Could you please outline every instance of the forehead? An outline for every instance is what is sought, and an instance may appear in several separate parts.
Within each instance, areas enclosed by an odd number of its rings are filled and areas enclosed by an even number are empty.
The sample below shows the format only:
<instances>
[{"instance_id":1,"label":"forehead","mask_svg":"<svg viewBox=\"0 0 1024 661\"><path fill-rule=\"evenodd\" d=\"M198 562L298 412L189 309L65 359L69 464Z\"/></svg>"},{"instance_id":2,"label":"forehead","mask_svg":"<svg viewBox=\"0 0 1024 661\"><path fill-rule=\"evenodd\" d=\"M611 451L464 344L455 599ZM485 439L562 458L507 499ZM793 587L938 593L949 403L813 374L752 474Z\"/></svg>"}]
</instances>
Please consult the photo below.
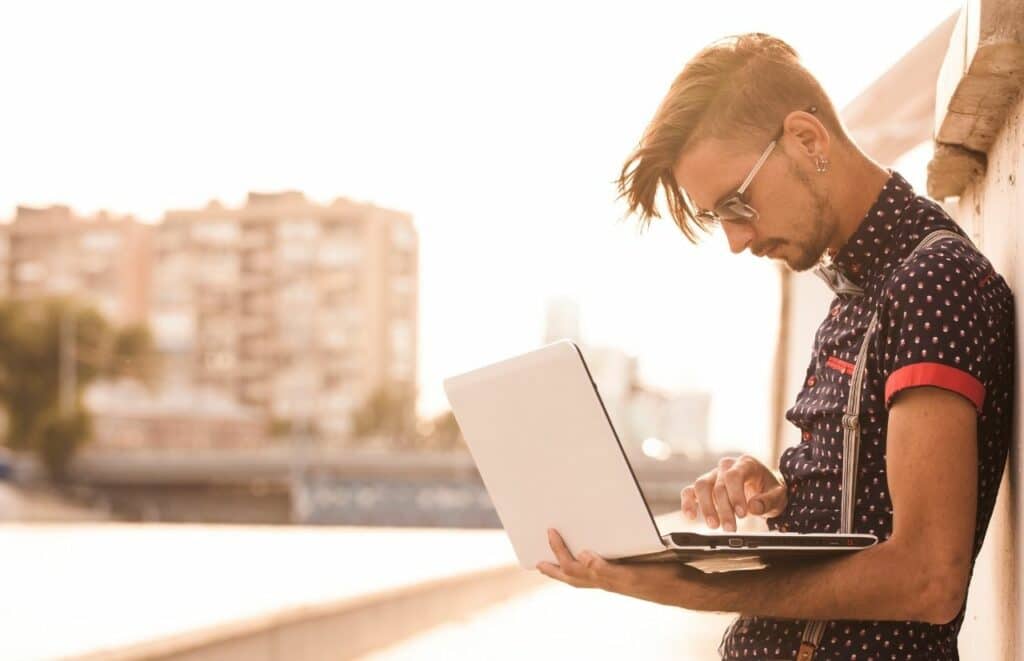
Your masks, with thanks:
<instances>
[{"instance_id":1,"label":"forehead","mask_svg":"<svg viewBox=\"0 0 1024 661\"><path fill-rule=\"evenodd\" d=\"M743 167L749 168L758 156L737 149L736 144L731 144L719 139L707 138L690 147L682 153L673 168L673 172L676 182L699 208L710 209L718 200L738 187L748 172Z\"/></svg>"}]
</instances>

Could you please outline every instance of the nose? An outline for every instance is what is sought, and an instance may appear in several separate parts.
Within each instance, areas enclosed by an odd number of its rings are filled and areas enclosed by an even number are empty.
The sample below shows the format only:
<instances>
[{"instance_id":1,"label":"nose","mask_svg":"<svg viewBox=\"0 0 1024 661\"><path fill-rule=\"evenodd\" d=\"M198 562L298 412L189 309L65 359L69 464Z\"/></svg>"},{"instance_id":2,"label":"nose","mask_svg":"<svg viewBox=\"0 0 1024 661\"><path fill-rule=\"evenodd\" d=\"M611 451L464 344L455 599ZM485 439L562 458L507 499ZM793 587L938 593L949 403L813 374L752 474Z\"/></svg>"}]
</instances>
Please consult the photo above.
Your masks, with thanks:
<instances>
[{"instance_id":1,"label":"nose","mask_svg":"<svg viewBox=\"0 0 1024 661\"><path fill-rule=\"evenodd\" d=\"M747 224L723 223L723 230L725 231L731 252L738 254L750 246L756 235L754 228Z\"/></svg>"}]
</instances>

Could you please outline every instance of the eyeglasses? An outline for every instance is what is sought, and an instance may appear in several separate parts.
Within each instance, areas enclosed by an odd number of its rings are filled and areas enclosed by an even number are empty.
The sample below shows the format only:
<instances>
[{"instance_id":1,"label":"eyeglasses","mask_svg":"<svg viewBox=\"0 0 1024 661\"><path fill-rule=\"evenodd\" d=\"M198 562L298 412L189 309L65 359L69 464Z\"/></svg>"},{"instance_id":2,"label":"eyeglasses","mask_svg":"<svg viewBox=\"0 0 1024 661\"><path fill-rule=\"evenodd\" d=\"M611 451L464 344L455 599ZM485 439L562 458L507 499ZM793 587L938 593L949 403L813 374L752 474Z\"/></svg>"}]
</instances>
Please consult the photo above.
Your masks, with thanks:
<instances>
[{"instance_id":1,"label":"eyeglasses","mask_svg":"<svg viewBox=\"0 0 1024 661\"><path fill-rule=\"evenodd\" d=\"M782 136L784 132L784 127L780 127L779 131L773 138L740 186L734 191L721 198L714 206L713 210L694 209L694 204L684 192L683 197L689 205L691 215L704 225L714 227L726 222L735 225L748 225L756 221L759 216L758 212L745 201L744 195L752 180L768 158ZM817 111L816 106L809 106L806 111L813 114Z\"/></svg>"}]
</instances>

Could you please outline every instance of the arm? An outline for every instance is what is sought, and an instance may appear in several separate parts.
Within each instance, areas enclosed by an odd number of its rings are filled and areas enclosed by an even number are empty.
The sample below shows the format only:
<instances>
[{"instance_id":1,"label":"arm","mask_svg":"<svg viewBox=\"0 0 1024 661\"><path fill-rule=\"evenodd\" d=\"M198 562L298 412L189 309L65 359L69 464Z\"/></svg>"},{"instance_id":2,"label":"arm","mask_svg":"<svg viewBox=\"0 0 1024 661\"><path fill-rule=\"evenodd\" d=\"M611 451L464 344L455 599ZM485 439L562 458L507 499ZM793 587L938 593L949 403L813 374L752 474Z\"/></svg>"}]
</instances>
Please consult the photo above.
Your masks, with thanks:
<instances>
[{"instance_id":1,"label":"arm","mask_svg":"<svg viewBox=\"0 0 1024 661\"><path fill-rule=\"evenodd\" d=\"M754 615L801 619L846 619L911 620L945 624L957 615L965 597L974 542L977 469L976 416L973 404L956 393L931 386L907 389L895 397L889 416L886 464L894 518L892 535L887 541L869 549L820 564L768 569L759 572L700 575L690 580L695 586L682 605L692 609L731 611Z\"/></svg>"},{"instance_id":2,"label":"arm","mask_svg":"<svg viewBox=\"0 0 1024 661\"><path fill-rule=\"evenodd\" d=\"M842 619L905 620L945 623L954 618L962 605L969 574L975 524L977 464L975 407L961 395L936 387L922 386L901 391L894 399L889 415L886 463L894 513L893 534L886 542L839 559L799 566L775 567L753 572L706 574L681 566L617 565L584 550L577 562L556 533L551 543L560 565L541 563L538 567L544 574L578 587L596 587L652 601L697 610L740 612L751 615L797 619Z\"/></svg>"}]
</instances>

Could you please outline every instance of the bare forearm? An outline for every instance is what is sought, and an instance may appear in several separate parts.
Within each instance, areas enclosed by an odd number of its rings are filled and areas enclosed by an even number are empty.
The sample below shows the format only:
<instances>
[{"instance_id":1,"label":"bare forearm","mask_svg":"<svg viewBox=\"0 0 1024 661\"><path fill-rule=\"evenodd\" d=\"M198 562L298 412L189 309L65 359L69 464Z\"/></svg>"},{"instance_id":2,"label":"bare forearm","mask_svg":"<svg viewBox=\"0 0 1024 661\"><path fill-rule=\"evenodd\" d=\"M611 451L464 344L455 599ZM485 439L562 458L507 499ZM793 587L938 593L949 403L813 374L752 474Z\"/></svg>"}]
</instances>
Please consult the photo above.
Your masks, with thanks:
<instances>
[{"instance_id":1,"label":"bare forearm","mask_svg":"<svg viewBox=\"0 0 1024 661\"><path fill-rule=\"evenodd\" d=\"M934 589L925 563L897 545L883 543L874 547L837 559L805 565L773 567L758 571L715 574L693 574L684 590L683 607L695 610L736 612L748 615L792 619L836 619L929 621L935 619L931 595L940 593Z\"/></svg>"}]
</instances>

